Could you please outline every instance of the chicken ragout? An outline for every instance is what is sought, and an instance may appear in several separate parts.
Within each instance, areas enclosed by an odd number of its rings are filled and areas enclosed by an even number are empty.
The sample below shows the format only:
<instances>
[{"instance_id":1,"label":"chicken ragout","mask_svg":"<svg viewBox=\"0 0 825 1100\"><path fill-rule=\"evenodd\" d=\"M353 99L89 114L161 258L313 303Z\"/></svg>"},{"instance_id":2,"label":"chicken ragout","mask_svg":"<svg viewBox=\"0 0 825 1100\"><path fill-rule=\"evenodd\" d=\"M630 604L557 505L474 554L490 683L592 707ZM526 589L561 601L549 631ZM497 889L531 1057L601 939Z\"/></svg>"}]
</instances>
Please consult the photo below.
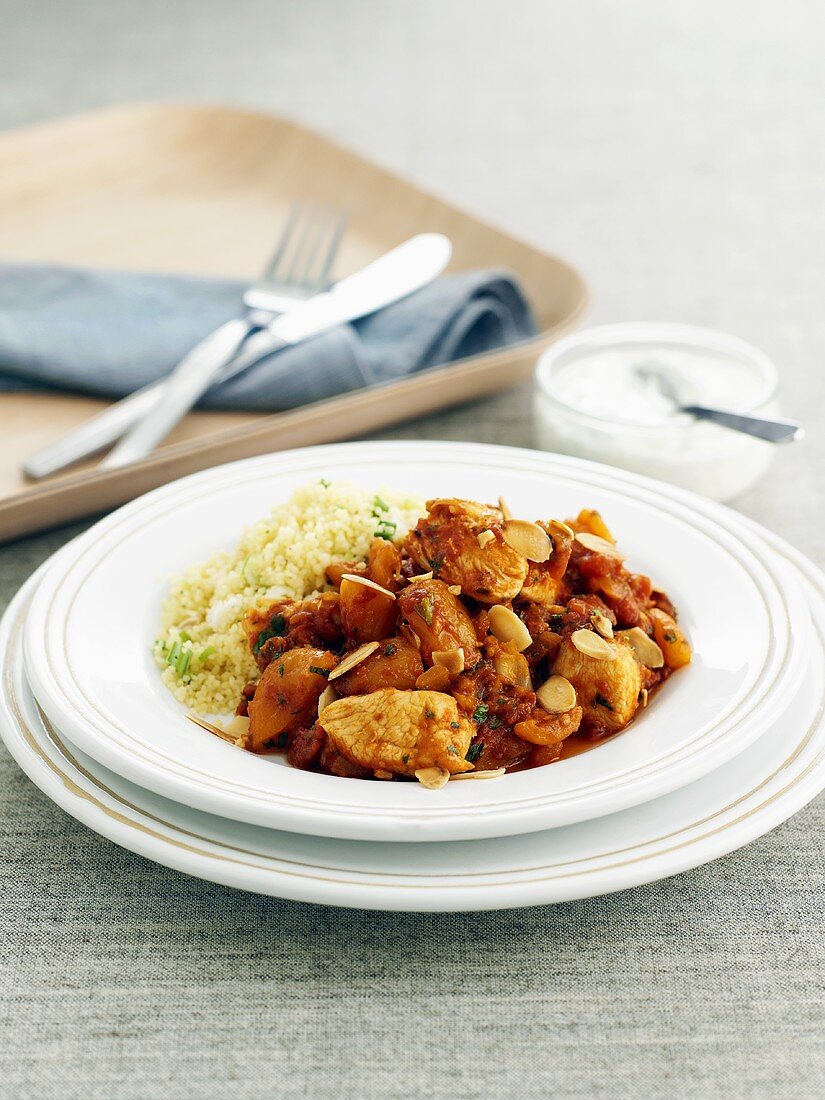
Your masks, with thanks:
<instances>
[{"instance_id":1,"label":"chicken ragout","mask_svg":"<svg viewBox=\"0 0 825 1100\"><path fill-rule=\"evenodd\" d=\"M667 676L690 661L692 652L668 597L645 576L629 571L609 529L597 511L584 510L574 519L530 522L513 518L502 500L496 506L457 499L429 500L426 515L402 539L374 538L366 561L339 562L327 567L329 590L305 600L280 600L246 615L245 630L261 676L245 687L235 720L242 733L236 742L254 753L282 752L294 767L359 779L414 780L435 789L452 779L497 777L508 771L546 765L623 730Z\"/></svg>"}]
</instances>

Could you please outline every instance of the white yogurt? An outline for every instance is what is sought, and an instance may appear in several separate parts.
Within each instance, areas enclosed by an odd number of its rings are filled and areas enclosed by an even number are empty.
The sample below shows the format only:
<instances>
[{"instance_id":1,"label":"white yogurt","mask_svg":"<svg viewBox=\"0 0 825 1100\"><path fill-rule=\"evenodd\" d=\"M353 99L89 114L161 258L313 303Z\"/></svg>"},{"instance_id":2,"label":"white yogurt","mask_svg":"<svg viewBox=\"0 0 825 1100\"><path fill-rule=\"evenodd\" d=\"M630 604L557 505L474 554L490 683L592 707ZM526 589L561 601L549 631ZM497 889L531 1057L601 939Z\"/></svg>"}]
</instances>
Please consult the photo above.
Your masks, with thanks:
<instances>
[{"instance_id":1,"label":"white yogurt","mask_svg":"<svg viewBox=\"0 0 825 1100\"><path fill-rule=\"evenodd\" d=\"M589 458L666 480L719 500L727 500L742 493L766 471L772 457L772 445L683 414L663 389L662 378L676 390L681 404L703 404L760 415L775 414L776 370L760 351L730 336L688 326L649 324L603 326L576 334L551 347L539 361L536 374L535 422L538 441L543 448Z\"/></svg>"}]
</instances>

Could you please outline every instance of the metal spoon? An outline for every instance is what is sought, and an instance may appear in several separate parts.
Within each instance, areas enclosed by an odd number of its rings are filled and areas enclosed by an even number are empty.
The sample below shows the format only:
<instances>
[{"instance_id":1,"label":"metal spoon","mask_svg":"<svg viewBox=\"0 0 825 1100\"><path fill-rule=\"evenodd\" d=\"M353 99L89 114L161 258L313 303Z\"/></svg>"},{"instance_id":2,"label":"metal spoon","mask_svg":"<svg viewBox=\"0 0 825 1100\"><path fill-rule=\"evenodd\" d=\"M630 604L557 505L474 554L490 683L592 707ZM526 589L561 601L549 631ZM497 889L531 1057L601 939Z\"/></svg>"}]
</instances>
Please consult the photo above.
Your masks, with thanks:
<instances>
[{"instance_id":1,"label":"metal spoon","mask_svg":"<svg viewBox=\"0 0 825 1100\"><path fill-rule=\"evenodd\" d=\"M694 404L683 404L678 391L672 379L664 372L653 366L639 366L635 368L638 376L644 380L654 382L666 398L672 402L678 411L699 419L711 421L731 429L774 443L785 443L801 440L804 435L804 429L798 422L785 419L769 419L750 416L727 410Z\"/></svg>"}]
</instances>

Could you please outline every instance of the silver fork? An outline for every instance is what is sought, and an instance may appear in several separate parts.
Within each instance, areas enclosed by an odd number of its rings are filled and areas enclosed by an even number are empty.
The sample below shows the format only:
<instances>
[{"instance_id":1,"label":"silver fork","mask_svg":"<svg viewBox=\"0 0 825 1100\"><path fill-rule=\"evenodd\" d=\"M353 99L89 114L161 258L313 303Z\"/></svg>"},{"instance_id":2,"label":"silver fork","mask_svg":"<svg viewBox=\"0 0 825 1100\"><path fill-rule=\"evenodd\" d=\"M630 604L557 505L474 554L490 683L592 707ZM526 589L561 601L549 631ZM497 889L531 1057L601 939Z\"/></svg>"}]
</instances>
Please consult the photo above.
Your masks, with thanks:
<instances>
[{"instance_id":1,"label":"silver fork","mask_svg":"<svg viewBox=\"0 0 825 1100\"><path fill-rule=\"evenodd\" d=\"M198 359L213 365L219 356L222 367L210 376L205 369L203 390L228 380L250 363L235 357L247 337L265 327L276 317L325 289L347 222L347 214L327 206L295 203L291 209L275 249L262 275L243 295L244 314L225 323L199 343L181 362L195 365ZM25 461L22 468L28 478L39 479L59 471L110 446L127 433L126 437L100 465L110 467L125 464L145 448L139 437L135 440L133 431L162 399L166 378L141 389L116 403Z\"/></svg>"}]
</instances>

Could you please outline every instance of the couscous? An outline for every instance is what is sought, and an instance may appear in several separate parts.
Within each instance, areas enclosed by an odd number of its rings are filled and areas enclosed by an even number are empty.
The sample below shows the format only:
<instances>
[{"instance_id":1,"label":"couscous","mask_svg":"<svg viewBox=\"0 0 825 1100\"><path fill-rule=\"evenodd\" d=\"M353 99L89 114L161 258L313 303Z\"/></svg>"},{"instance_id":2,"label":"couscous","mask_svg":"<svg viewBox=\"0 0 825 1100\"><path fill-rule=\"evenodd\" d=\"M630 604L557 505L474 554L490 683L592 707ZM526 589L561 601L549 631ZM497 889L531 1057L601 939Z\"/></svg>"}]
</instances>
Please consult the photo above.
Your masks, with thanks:
<instances>
[{"instance_id":1,"label":"couscous","mask_svg":"<svg viewBox=\"0 0 825 1100\"><path fill-rule=\"evenodd\" d=\"M402 536L422 514L423 505L417 498L385 490L375 493L349 483L323 481L299 488L286 503L276 506L267 518L248 527L234 550L219 552L205 562L193 565L172 581L162 607L160 629L153 651L166 687L187 707L205 715L231 714L245 684L258 675L257 665L250 651L242 623L244 616L257 605L285 598L300 599L327 588L324 569L334 560L365 558L374 536Z\"/></svg>"}]
</instances>

